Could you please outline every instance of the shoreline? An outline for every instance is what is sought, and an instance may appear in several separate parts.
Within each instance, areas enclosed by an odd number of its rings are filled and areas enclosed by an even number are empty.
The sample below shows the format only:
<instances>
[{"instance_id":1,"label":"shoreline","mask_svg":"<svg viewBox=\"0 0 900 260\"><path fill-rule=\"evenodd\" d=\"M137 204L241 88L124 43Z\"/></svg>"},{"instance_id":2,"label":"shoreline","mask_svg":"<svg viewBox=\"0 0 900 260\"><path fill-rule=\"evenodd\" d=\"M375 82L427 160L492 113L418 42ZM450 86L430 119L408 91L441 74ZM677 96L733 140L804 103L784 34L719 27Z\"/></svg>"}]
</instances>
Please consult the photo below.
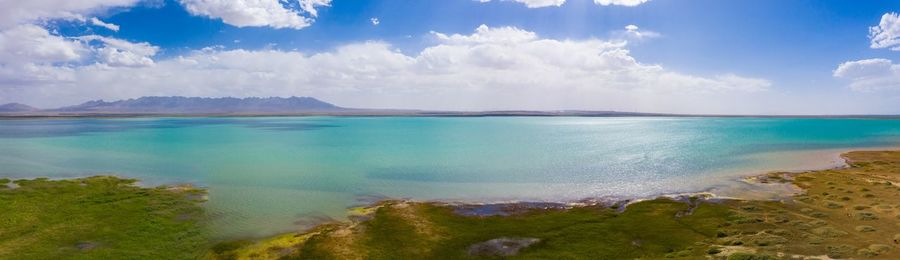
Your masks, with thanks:
<instances>
[{"instance_id":1,"label":"shoreline","mask_svg":"<svg viewBox=\"0 0 900 260\"><path fill-rule=\"evenodd\" d=\"M195 240L191 250L207 250L202 259L271 259L284 257L358 259L372 258L501 257L547 258L561 255L612 258L674 258L747 259L832 259L856 257L894 259L900 255L900 177L900 150L853 151L843 154L845 167L811 171L777 172L757 176L747 183L754 185L787 184L802 190L779 200L735 199L704 192L672 194L650 198L611 202L598 200L566 204L527 202L500 204L469 204L390 199L381 200L368 206L348 209L348 221L324 221L311 229L249 239L215 239ZM0 178L0 196L14 196L26 204L43 205L59 194L75 200L62 205L74 209L62 215L95 214L79 207L84 197L80 190L111 189L107 192L88 196L93 205L104 207L121 203L144 203L133 200L151 192L185 203L182 212L202 213L205 190L184 186L136 187L133 180L114 177L92 177L72 180L21 179L16 181L22 188L9 189L10 179ZM116 244L99 237L65 244L48 241L37 244L49 248L74 248L66 251L45 251L50 254L94 255L116 250ZM209 227L208 216L197 215L195 225L179 232L190 235ZM187 218L183 213L167 213L161 221L178 225ZM0 237L0 245L24 243L28 237ZM5 251L0 247L0 256L32 253L14 246ZM140 214L150 213L129 212L130 227L142 224ZM34 229L33 224L12 222L0 224L23 230ZM85 223L67 221L63 217L58 223L72 229ZM72 236L83 237L94 230L75 230ZM29 192L41 192L49 195L35 199ZM39 187L62 187L60 191L44 190ZM31 214L8 210L1 214ZM100 198L111 193L123 194L107 198Z\"/></svg>"},{"instance_id":2,"label":"shoreline","mask_svg":"<svg viewBox=\"0 0 900 260\"><path fill-rule=\"evenodd\" d=\"M189 113L185 114L171 113L30 113L0 113L0 120L54 119L72 119L85 118L106 119L129 118L182 118L223 117L247 118L260 117L606 117L615 118L619 117L664 118L668 117L681 118L791 118L814 119L865 119L888 120L900 120L900 115L855 114L839 115L757 115L749 114L745 115L717 114L677 114L609 111L585 111L573 110L551 111L421 111L373 110L369 111L361 110L320 112L278 113Z\"/></svg>"},{"instance_id":3,"label":"shoreline","mask_svg":"<svg viewBox=\"0 0 900 260\"><path fill-rule=\"evenodd\" d=\"M800 169L746 171L724 177L723 182L693 191L656 193L649 195L584 197L575 199L519 200L492 200L488 199L474 200L446 199L422 199L378 196L378 199L366 201L359 204L347 207L342 219L334 219L324 220L320 218L314 219L299 218L295 221L303 221L305 226L298 229L296 225L283 228L284 231L255 235L223 236L218 240L249 239L259 239L294 231L308 231L320 225L338 221L348 221L353 217L352 210L374 206L384 201L403 201L413 203L429 203L457 207L491 207L499 205L518 206L529 208L535 205L553 205L551 207L569 207L628 205L663 197L668 198L682 198L699 196L707 199L730 200L779 200L795 195L799 189L795 186L787 185L783 183L760 183L754 182L750 179L773 173L795 174L818 171L843 169L849 166L843 154L856 151L867 151L900 150L900 146L888 146L886 147L871 147L841 148L801 151L811 153L803 157L812 158L823 158L816 162L808 163ZM111 176L122 179L136 180L134 185L142 188L186 186L203 189L211 189L208 185L197 182L172 182L144 183L142 179L121 174L111 173L100 173L58 177L34 176L18 178L2 177L13 181L21 179L26 180L41 178L52 180L63 180L87 178L97 176ZM797 151L779 151L778 153L789 153ZM756 197L750 194L757 193ZM765 195L760 197L759 192Z\"/></svg>"},{"instance_id":4,"label":"shoreline","mask_svg":"<svg viewBox=\"0 0 900 260\"><path fill-rule=\"evenodd\" d=\"M811 163L809 168L784 170L769 170L744 172L727 178L725 183L693 191L666 193L660 193L644 196L629 196L587 197L569 200L490 200L480 201L452 199L424 199L389 197L380 196L376 199L348 207L342 219L308 219L302 218L297 220L310 225L299 228L295 226L285 229L286 231L260 235L238 236L229 236L216 239L220 241L239 240L257 240L299 232L308 232L316 229L323 225L345 222L352 222L360 217L359 210L369 211L385 202L419 203L446 206L456 208L472 208L476 211L494 208L510 208L515 210L532 209L568 209L582 207L614 207L620 212L626 210L628 206L636 203L654 200L660 198L666 198L678 201L685 201L693 197L699 197L706 201L730 200L739 201L777 201L786 199L798 194L802 189L790 183L750 183L747 179L765 176L772 173L794 175L819 171L844 169L850 166L843 155L850 152L867 151L900 151L900 147L896 146L880 147L844 148L813 150L814 155L824 156L821 164ZM754 189L737 192L736 189L749 187ZM750 196L750 193L764 193L764 196ZM827 161L837 160L836 165ZM783 188L790 185L790 189ZM743 186L738 188L735 184Z\"/></svg>"},{"instance_id":5,"label":"shoreline","mask_svg":"<svg viewBox=\"0 0 900 260\"><path fill-rule=\"evenodd\" d=\"M900 225L894 225L894 207L900 209L900 201L889 194L900 190L897 179L878 173L868 173L873 170L879 171L896 172L898 168L883 168L893 165L900 165L900 150L886 151L872 148L865 151L855 150L841 154L843 166L826 169L770 173L755 176L760 181L747 184L764 186L772 183L794 185L799 191L776 200L767 200L725 197L707 192L670 194L631 200L594 200L576 203L514 202L481 204L388 199L363 207L348 210L351 217L349 221L335 221L324 223L306 231L285 233L261 239L242 240L235 250L223 253L237 255L256 254L273 244L285 243L290 238L292 247L319 246L319 238L336 243L356 243L355 237L346 242L345 236L367 236L376 231L367 231L389 216L398 217L407 221L428 221L419 219L449 218L464 222L518 221L523 218L540 218L545 215L579 214L583 211L612 211L608 214L627 216L666 205L685 205L674 214L676 219L699 214L706 216L711 208L719 210L721 215L713 216L718 230L714 237L694 243L702 247L698 250L695 246L669 252L665 257L709 256L719 260L734 255L804 259L832 259L856 256L869 257L885 257L898 254L891 244L898 244ZM870 204L850 206L845 203L859 200L875 201ZM840 198L828 193L822 189L848 195ZM860 162L852 161L848 155L865 158ZM413 255L428 256L427 252L408 252ZM887 161L865 161L878 160L879 156L893 158ZM334 251L335 256L348 256L342 251ZM665 220L658 215L653 221ZM838 184L835 180L842 180L847 183ZM474 255L470 246L469 257ZM876 185L870 189L865 185ZM418 234L430 236L428 232ZM632 246L641 246L632 242Z\"/></svg>"},{"instance_id":6,"label":"shoreline","mask_svg":"<svg viewBox=\"0 0 900 260\"><path fill-rule=\"evenodd\" d=\"M570 205L613 204L625 201L639 201L662 197L675 197L697 195L710 195L715 198L724 199L750 200L755 198L748 198L725 196L715 190L721 190L726 183L722 183L692 191L655 193L650 195L585 197L574 199L552 200L490 200L481 202L456 199L430 199L400 198L386 197L357 206L362 207L378 203L383 200L398 200L422 203L437 203L449 205L482 205L505 204L538 204L542 203ZM739 173L723 175L729 175L723 179L728 182L764 187L766 183L748 183L747 179L766 175L770 173L782 173L795 174L827 170L836 170L850 167L843 155L850 152L867 151L900 151L900 146L885 146L881 147L838 148L802 151L813 153L811 157L827 158L818 163L813 162L799 168L789 169L756 170L746 171L734 171ZM789 152L798 152L796 151L780 151L776 153Z\"/></svg>"}]
</instances>

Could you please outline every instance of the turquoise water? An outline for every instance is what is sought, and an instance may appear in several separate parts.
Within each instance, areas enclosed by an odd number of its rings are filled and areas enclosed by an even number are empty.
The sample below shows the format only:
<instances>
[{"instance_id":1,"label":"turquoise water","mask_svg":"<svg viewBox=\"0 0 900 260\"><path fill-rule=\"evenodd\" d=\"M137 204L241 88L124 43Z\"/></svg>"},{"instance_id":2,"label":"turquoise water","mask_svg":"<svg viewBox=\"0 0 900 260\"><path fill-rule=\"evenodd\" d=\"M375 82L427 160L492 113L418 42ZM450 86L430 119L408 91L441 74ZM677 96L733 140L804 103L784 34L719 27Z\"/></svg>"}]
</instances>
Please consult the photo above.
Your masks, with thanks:
<instances>
[{"instance_id":1,"label":"turquoise water","mask_svg":"<svg viewBox=\"0 0 900 260\"><path fill-rule=\"evenodd\" d=\"M811 163L809 155L837 149L900 146L900 120L744 118L616 118L548 117L269 117L261 118L155 118L0 120L0 177L22 178L39 176L70 177L109 173L141 179L147 185L187 182L210 188L209 206L217 233L220 237L257 236L306 227L323 218L343 218L346 208L386 197L487 202L515 200L561 201L600 197L628 197L703 190L733 180L736 176L760 171L830 166L827 157Z\"/></svg>"}]
</instances>

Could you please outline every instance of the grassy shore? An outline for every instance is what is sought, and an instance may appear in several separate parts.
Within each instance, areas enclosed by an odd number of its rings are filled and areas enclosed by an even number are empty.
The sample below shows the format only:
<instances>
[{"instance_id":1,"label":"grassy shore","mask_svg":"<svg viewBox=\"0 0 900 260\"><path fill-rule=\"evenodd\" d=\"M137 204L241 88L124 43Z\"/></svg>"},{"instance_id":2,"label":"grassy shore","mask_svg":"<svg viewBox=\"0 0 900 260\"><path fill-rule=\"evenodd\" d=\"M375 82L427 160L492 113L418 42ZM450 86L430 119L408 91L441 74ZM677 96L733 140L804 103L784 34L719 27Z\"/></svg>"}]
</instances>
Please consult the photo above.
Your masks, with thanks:
<instances>
[{"instance_id":1,"label":"grassy shore","mask_svg":"<svg viewBox=\"0 0 900 260\"><path fill-rule=\"evenodd\" d=\"M492 259L503 258L542 259L551 258L588 259L649 259L670 258L693 259L808 259L851 258L900 259L900 152L847 152L848 168L800 173L771 173L754 179L761 185L768 183L798 185L804 192L781 201L727 200L704 197L659 198L627 204L570 206L553 204L455 205L429 202L387 201L350 211L352 221L327 223L308 231L284 234L260 240L225 241L212 245L206 236L202 209L203 191L190 188L141 188L133 185L134 181L112 177L97 177L69 180L0 180L0 259L58 259L62 258L165 259Z\"/></svg>"},{"instance_id":2,"label":"grassy shore","mask_svg":"<svg viewBox=\"0 0 900 260\"><path fill-rule=\"evenodd\" d=\"M695 198L680 201L664 198L632 203L622 212L616 207L596 205L575 207L567 209L512 208L502 216L470 216L458 213L459 206L434 203L387 201L368 208L354 210L356 222L327 224L307 232L282 235L258 241L235 241L218 244L212 256L223 259L270 259L274 258L319 259L420 259L509 258L541 259L548 258L594 259L673 258L698 259L791 259L866 258L899 259L900 234L900 152L866 152L845 153L851 168L799 173L771 173L759 179L771 183L792 183L802 188L805 192L783 201L722 200Z\"/></svg>"},{"instance_id":3,"label":"grassy shore","mask_svg":"<svg viewBox=\"0 0 900 260\"><path fill-rule=\"evenodd\" d=\"M0 259L192 259L200 257L206 252L208 241L202 220L203 210L200 204L205 195L205 191L186 187L141 188L134 185L135 180L104 176L67 180L52 180L42 179L12 181L0 178Z\"/></svg>"}]
</instances>

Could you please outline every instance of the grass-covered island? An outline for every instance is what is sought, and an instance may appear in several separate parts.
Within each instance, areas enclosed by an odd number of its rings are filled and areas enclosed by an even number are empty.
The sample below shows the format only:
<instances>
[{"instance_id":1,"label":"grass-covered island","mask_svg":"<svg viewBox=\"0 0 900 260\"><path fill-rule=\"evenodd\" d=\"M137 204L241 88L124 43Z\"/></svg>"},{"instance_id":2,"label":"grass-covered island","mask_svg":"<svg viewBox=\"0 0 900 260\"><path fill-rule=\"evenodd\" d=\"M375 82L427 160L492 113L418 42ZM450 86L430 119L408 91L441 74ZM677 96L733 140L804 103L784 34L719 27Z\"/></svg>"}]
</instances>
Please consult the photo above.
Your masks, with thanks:
<instances>
[{"instance_id":1,"label":"grass-covered island","mask_svg":"<svg viewBox=\"0 0 900 260\"><path fill-rule=\"evenodd\" d=\"M524 203L500 205L456 205L428 202L384 201L373 206L351 210L352 221L327 223L308 231L280 235L260 240L215 242L205 241L202 208L197 204L203 192L191 189L137 188L130 181L107 177L55 181L43 180L17 180L13 186L6 180L0 180L0 258L148 258L171 259L205 258L220 259L368 259L545 258L599 259L670 258L697 259L804 259L861 258L900 259L900 152L847 152L848 168L800 173L773 173L755 178L762 183L791 183L803 189L802 193L781 201L724 200L700 196L677 198L661 198L631 203L570 205Z\"/></svg>"}]
</instances>

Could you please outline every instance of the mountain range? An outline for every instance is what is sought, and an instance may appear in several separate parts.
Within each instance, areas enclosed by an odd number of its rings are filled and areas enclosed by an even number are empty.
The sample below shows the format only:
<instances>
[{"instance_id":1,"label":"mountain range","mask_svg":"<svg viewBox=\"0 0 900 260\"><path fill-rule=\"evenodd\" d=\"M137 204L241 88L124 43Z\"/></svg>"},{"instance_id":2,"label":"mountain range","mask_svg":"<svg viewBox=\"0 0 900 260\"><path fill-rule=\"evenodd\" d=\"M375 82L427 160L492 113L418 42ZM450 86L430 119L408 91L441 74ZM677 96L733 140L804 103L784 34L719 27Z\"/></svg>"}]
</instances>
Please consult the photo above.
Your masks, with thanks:
<instances>
[{"instance_id":1,"label":"mountain range","mask_svg":"<svg viewBox=\"0 0 900 260\"><path fill-rule=\"evenodd\" d=\"M263 114L286 113L333 112L347 110L341 107L310 97L276 97L260 98L256 97L242 98L225 97L217 98L188 97L174 96L168 97L153 96L109 102L101 100L90 101L77 105L51 109L38 109L24 104L12 103L0 105L0 113L115 113L138 114L219 114L242 113L259 113Z\"/></svg>"},{"instance_id":2,"label":"mountain range","mask_svg":"<svg viewBox=\"0 0 900 260\"><path fill-rule=\"evenodd\" d=\"M767 117L860 118L883 118L900 119L900 115L723 115L679 114L578 110L562 110L544 111L522 110L454 111L399 109L365 109L341 107L312 97L251 97L245 98L223 97L215 98L171 96L150 96L114 101L95 100L72 106L50 109L42 109L19 103L0 104L0 118L39 117L109 117L159 115L227 115L249 116L266 115L272 116L285 115L363 116L436 116L440 117L471 116L572 116L597 117L646 116L664 116Z\"/></svg>"},{"instance_id":3,"label":"mountain range","mask_svg":"<svg viewBox=\"0 0 900 260\"><path fill-rule=\"evenodd\" d=\"M7 104L0 104L0 113L19 112L30 112L40 110L38 109L24 104L16 103L9 103Z\"/></svg>"}]
</instances>

